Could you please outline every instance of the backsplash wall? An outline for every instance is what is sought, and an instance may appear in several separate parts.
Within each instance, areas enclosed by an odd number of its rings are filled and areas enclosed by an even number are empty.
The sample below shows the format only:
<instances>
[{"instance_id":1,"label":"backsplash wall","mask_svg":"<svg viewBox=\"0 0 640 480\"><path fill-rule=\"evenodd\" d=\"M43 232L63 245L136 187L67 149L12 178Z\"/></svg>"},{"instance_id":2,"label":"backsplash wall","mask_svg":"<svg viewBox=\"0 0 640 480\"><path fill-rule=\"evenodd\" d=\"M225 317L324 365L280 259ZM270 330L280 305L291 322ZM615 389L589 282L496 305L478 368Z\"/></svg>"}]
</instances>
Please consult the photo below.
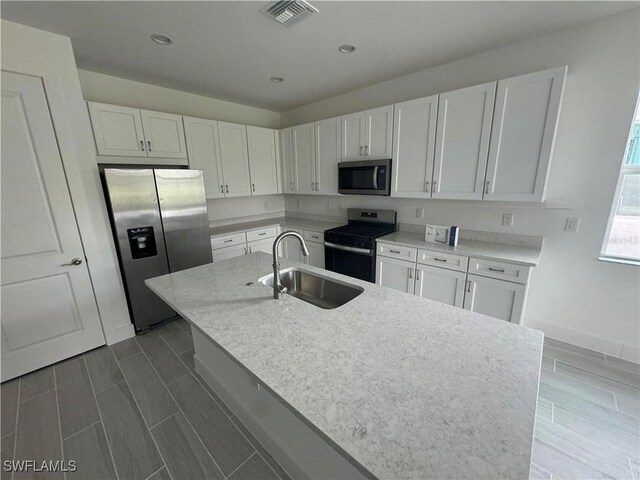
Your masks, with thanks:
<instances>
[{"instance_id":1,"label":"backsplash wall","mask_svg":"<svg viewBox=\"0 0 640 480\"><path fill-rule=\"evenodd\" d=\"M232 220L237 218L262 215L275 216L278 214L284 215L285 204L283 195L266 195L260 196L212 199L207 200L208 214L210 223L222 220Z\"/></svg>"}]
</instances>

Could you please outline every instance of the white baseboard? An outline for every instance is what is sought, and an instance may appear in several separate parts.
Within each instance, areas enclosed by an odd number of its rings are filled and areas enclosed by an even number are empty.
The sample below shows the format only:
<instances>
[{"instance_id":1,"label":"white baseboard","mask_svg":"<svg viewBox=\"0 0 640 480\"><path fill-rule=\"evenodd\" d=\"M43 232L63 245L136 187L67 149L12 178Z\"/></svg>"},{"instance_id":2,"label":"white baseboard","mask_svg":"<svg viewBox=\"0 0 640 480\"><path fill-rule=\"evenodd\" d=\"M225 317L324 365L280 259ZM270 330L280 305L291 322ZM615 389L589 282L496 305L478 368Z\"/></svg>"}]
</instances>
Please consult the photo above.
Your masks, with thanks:
<instances>
[{"instance_id":1,"label":"white baseboard","mask_svg":"<svg viewBox=\"0 0 640 480\"><path fill-rule=\"evenodd\" d=\"M525 318L523 322L526 326L540 330L548 337L600 352L613 357L619 358L636 363L640 363L640 348L636 346L575 330L569 328L546 322L530 318Z\"/></svg>"}]
</instances>

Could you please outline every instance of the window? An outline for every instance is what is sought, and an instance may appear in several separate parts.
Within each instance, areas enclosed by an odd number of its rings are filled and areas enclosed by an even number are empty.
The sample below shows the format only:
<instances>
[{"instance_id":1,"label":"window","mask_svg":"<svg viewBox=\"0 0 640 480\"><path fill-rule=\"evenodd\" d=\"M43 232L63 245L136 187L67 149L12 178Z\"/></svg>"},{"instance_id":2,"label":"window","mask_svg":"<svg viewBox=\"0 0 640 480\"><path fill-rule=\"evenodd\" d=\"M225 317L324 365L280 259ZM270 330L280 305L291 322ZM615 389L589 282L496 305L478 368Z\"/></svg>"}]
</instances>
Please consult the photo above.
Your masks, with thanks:
<instances>
[{"instance_id":1,"label":"window","mask_svg":"<svg viewBox=\"0 0 640 480\"><path fill-rule=\"evenodd\" d=\"M639 99L618 181L618 183L603 245L600 259L632 263L640 263L640 99Z\"/></svg>"}]
</instances>

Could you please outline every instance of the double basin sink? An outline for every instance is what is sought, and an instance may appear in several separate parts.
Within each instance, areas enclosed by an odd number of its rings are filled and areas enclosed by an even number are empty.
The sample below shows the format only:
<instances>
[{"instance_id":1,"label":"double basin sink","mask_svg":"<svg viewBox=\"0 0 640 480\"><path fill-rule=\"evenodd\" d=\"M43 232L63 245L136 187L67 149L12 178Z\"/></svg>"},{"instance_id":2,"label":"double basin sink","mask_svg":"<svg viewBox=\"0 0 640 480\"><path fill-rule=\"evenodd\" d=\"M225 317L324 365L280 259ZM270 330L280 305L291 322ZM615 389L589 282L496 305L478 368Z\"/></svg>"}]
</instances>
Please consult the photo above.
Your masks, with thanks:
<instances>
[{"instance_id":1,"label":"double basin sink","mask_svg":"<svg viewBox=\"0 0 640 480\"><path fill-rule=\"evenodd\" d=\"M355 298L365 290L358 286L319 275L312 272L295 267L280 270L280 280L282 285L287 288L287 294L323 309L333 309L342 306ZM259 279L260 283L272 288L274 283L274 274L269 274Z\"/></svg>"}]
</instances>

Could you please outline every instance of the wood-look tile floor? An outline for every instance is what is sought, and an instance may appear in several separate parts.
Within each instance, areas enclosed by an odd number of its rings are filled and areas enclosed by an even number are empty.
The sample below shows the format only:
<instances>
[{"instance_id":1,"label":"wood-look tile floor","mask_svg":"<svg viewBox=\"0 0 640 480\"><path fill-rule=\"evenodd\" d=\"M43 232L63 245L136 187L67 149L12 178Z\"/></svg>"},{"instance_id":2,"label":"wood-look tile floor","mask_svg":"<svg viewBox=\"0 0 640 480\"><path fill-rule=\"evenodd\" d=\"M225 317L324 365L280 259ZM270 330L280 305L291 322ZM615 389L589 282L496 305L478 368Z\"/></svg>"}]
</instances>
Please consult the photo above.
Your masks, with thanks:
<instances>
[{"instance_id":1,"label":"wood-look tile floor","mask_svg":"<svg viewBox=\"0 0 640 480\"><path fill-rule=\"evenodd\" d=\"M76 460L79 469L72 473L39 475L1 472L1 479L41 478L145 480L216 479L289 479L288 475L193 371L193 346L188 325L182 320L163 326L145 335L108 347L103 347L2 384L1 421L1 461L22 459L49 460L55 459ZM623 479L640 480L640 366L554 340L546 339L539 394L531 479Z\"/></svg>"},{"instance_id":2,"label":"wood-look tile floor","mask_svg":"<svg viewBox=\"0 0 640 480\"><path fill-rule=\"evenodd\" d=\"M115 479L120 480L217 480L246 480L253 479L286 480L290 477L196 374L193 365L193 345L190 328L183 319L159 327L147 334L107 347L102 347L2 384L1 389L1 450L3 466L6 460L73 460L78 464L75 472L58 473L8 472L1 468L1 479L56 478L71 480Z\"/></svg>"}]
</instances>

